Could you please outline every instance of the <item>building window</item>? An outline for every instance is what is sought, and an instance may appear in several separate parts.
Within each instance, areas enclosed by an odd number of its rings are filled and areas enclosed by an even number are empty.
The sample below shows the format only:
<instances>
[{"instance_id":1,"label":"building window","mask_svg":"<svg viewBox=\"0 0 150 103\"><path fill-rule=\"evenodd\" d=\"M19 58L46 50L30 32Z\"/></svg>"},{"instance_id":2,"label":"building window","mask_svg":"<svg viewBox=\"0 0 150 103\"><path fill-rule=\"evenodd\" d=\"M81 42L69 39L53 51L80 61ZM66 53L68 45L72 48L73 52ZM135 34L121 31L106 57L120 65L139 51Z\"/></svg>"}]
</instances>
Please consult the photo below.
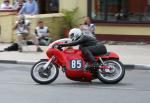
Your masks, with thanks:
<instances>
[{"instance_id":1,"label":"building window","mask_svg":"<svg viewBox=\"0 0 150 103\"><path fill-rule=\"evenodd\" d=\"M59 11L59 0L35 0L38 4L39 14L43 14L52 13L58 13ZM13 0L13 4L15 7L16 2L20 1L18 0ZM26 2L29 0L24 0L22 1Z\"/></svg>"},{"instance_id":2,"label":"building window","mask_svg":"<svg viewBox=\"0 0 150 103\"><path fill-rule=\"evenodd\" d=\"M38 3L39 13L41 14L54 13L58 13L59 11L59 0L34 0ZM13 0L13 4L14 4L19 1L17 0ZM29 0L24 0L22 1L26 2Z\"/></svg>"},{"instance_id":3,"label":"building window","mask_svg":"<svg viewBox=\"0 0 150 103\"><path fill-rule=\"evenodd\" d=\"M109 22L115 22L119 21L124 22L145 22L149 21L150 23L150 0L88 0L88 5L90 9L88 9L89 15L93 20L104 21Z\"/></svg>"},{"instance_id":4,"label":"building window","mask_svg":"<svg viewBox=\"0 0 150 103\"><path fill-rule=\"evenodd\" d=\"M39 10L40 14L53 13L58 13L59 11L59 0L37 0L37 1L39 5Z\"/></svg>"}]
</instances>

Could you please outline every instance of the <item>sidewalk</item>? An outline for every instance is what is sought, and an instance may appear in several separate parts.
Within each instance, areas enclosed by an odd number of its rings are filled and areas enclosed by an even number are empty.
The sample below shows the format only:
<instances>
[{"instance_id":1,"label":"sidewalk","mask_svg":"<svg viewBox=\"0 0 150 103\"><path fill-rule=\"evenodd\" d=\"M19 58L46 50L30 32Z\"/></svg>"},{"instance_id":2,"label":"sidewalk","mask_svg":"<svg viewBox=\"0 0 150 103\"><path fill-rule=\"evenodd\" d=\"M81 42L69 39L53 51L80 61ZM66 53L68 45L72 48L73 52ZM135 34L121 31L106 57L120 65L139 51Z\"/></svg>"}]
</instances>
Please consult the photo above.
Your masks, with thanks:
<instances>
[{"instance_id":1,"label":"sidewalk","mask_svg":"<svg viewBox=\"0 0 150 103\"><path fill-rule=\"evenodd\" d=\"M0 62L6 63L9 62L16 63L14 62L25 64L31 64L36 62L41 59L46 58L46 53L45 55L46 47L47 46L41 46L41 47L43 51L44 52L36 52L36 46L32 45L33 46L23 46L23 52L13 51L8 51L0 52ZM0 50L2 50L7 47L11 45L12 44L0 43Z\"/></svg>"},{"instance_id":2,"label":"sidewalk","mask_svg":"<svg viewBox=\"0 0 150 103\"><path fill-rule=\"evenodd\" d=\"M138 69L143 70L143 69L147 70L150 70L150 45L106 45L109 51L111 51L115 52L120 56L120 60L125 64L130 66L134 66L134 68L140 70Z\"/></svg>"},{"instance_id":3,"label":"sidewalk","mask_svg":"<svg viewBox=\"0 0 150 103\"><path fill-rule=\"evenodd\" d=\"M106 45L108 51L112 51L117 53L120 57L120 60L126 65L137 66L139 69L144 66L145 68L150 69L150 45ZM0 63L14 63L29 64L33 64L39 60L47 57L45 53L47 47L45 46L41 46L41 48L45 51L41 53L37 52L36 51L36 47L34 46L24 46L23 48L24 52L12 51L10 51L0 52ZM1 43L0 44L0 50L2 50L10 45L11 44Z\"/></svg>"}]
</instances>

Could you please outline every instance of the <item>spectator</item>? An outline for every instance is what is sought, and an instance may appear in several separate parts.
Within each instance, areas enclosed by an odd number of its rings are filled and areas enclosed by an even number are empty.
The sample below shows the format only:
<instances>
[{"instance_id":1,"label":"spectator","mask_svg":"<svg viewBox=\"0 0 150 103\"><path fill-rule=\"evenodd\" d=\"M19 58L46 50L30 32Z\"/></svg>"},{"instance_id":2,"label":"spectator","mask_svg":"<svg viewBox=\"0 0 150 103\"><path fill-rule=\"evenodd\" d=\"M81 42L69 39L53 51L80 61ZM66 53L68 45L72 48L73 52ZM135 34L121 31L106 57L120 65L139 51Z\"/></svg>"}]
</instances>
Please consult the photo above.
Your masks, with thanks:
<instances>
[{"instance_id":1,"label":"spectator","mask_svg":"<svg viewBox=\"0 0 150 103\"><path fill-rule=\"evenodd\" d=\"M19 0L17 1L16 1L14 5L14 9L18 10L19 11L20 11L24 4L24 0Z\"/></svg>"},{"instance_id":2,"label":"spectator","mask_svg":"<svg viewBox=\"0 0 150 103\"><path fill-rule=\"evenodd\" d=\"M49 45L50 42L52 42L52 39L48 37L49 35L49 31L47 26L44 26L44 25L43 21L38 21L38 22L37 26L35 30L35 34L36 34L39 41L39 44L42 45Z\"/></svg>"},{"instance_id":3,"label":"spectator","mask_svg":"<svg viewBox=\"0 0 150 103\"><path fill-rule=\"evenodd\" d=\"M0 9L12 9L12 5L10 5L10 1L8 0L3 0L3 2L0 7Z\"/></svg>"},{"instance_id":4,"label":"spectator","mask_svg":"<svg viewBox=\"0 0 150 103\"><path fill-rule=\"evenodd\" d=\"M24 15L20 15L19 18L18 22L17 20L13 29L16 30L17 38L17 42L19 46L19 51L22 52L22 48L23 40L25 39L28 40L26 39L31 39L35 42L34 43L37 47L37 52L42 52L41 48L39 46L38 39L37 41L36 35L30 34L30 24L29 20L26 20Z\"/></svg>"},{"instance_id":5,"label":"spectator","mask_svg":"<svg viewBox=\"0 0 150 103\"><path fill-rule=\"evenodd\" d=\"M81 23L80 28L83 33L83 34L91 36L95 36L95 26L92 22L91 24L91 21L89 17L85 17L84 24L82 24Z\"/></svg>"},{"instance_id":6,"label":"spectator","mask_svg":"<svg viewBox=\"0 0 150 103\"><path fill-rule=\"evenodd\" d=\"M23 6L19 12L19 14L27 14L31 15L38 14L38 5L36 1L34 0L30 0L26 1L26 2Z\"/></svg>"}]
</instances>

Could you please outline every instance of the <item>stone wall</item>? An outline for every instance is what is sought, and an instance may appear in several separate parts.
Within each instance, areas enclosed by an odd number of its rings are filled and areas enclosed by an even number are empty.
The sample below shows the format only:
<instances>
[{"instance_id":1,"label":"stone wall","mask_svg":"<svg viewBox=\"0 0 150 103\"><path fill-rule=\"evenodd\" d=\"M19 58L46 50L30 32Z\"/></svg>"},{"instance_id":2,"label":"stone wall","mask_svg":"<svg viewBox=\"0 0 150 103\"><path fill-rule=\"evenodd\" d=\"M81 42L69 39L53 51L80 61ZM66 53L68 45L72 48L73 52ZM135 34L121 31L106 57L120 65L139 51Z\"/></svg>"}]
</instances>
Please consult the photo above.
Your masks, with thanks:
<instances>
[{"instance_id":1,"label":"stone wall","mask_svg":"<svg viewBox=\"0 0 150 103\"><path fill-rule=\"evenodd\" d=\"M12 11L1 11L0 14L0 42L9 42L13 41L13 37L12 32L13 32L12 27L14 19L14 16Z\"/></svg>"},{"instance_id":2,"label":"stone wall","mask_svg":"<svg viewBox=\"0 0 150 103\"><path fill-rule=\"evenodd\" d=\"M63 35L63 31L64 21L63 14L59 13L54 13L56 14L41 14L32 16L28 15L26 15L26 18L30 20L31 24L31 33L34 33L34 30L37 25L37 23L40 19L41 20L45 23L45 25L49 27L49 30L51 34L55 37L55 39L61 38ZM12 14L12 11L11 13L9 12L0 12L0 42L14 42L16 37L15 35L15 31L12 30L13 26L15 22L18 18L18 16Z\"/></svg>"}]
</instances>

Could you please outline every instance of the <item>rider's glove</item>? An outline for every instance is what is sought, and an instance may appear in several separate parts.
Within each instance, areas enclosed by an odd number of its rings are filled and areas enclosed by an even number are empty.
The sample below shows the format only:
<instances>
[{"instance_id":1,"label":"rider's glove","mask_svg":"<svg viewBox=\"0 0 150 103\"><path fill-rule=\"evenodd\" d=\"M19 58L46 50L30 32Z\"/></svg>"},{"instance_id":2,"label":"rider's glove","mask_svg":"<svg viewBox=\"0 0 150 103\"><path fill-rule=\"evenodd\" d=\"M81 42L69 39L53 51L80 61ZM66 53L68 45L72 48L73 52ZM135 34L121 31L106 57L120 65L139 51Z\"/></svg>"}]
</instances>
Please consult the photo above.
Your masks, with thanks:
<instances>
[{"instance_id":1,"label":"rider's glove","mask_svg":"<svg viewBox=\"0 0 150 103\"><path fill-rule=\"evenodd\" d=\"M59 44L57 45L57 49L62 50L63 45Z\"/></svg>"}]
</instances>

